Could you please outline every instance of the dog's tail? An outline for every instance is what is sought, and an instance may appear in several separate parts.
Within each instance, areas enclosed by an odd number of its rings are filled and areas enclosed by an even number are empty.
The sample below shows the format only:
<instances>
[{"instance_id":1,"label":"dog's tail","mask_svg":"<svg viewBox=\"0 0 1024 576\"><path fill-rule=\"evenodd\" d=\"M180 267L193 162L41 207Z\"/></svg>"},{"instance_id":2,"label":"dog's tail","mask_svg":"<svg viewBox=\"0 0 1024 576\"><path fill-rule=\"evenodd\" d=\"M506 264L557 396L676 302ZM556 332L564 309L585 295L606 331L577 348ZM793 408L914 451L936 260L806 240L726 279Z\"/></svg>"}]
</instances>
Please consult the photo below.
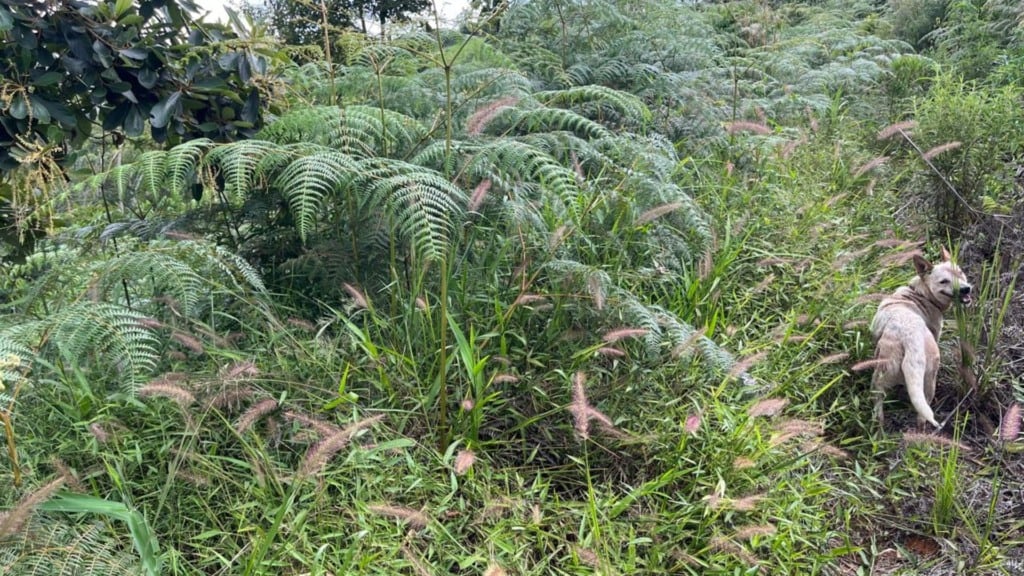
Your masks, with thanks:
<instances>
[{"instance_id":1,"label":"dog's tail","mask_svg":"<svg viewBox=\"0 0 1024 576\"><path fill-rule=\"evenodd\" d=\"M941 427L935 419L934 414L925 395L924 388L925 372L923 364L916 362L912 355L908 353L904 358L902 367L908 394L910 401L920 418L928 422L937 428Z\"/></svg>"}]
</instances>

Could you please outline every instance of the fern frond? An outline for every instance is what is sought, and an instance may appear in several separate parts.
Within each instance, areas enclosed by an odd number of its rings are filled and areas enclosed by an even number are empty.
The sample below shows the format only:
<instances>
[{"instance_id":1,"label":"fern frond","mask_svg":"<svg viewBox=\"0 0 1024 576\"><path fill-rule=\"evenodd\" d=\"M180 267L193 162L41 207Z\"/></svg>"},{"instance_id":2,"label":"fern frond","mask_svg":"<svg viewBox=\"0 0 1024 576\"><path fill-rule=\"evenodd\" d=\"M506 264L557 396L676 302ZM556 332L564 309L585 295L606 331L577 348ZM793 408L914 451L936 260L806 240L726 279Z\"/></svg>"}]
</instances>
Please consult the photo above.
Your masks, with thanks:
<instances>
[{"instance_id":1,"label":"fern frond","mask_svg":"<svg viewBox=\"0 0 1024 576\"><path fill-rule=\"evenodd\" d=\"M125 253L109 260L100 262L93 266L95 296L104 300L116 299L121 295L124 284L136 288L135 292L144 294L165 293L172 296L185 307L183 311L187 316L195 314L199 300L206 295L206 281L197 271L174 255L158 250L148 249Z\"/></svg>"},{"instance_id":2,"label":"fern frond","mask_svg":"<svg viewBox=\"0 0 1024 576\"><path fill-rule=\"evenodd\" d=\"M519 183L536 183L549 195L554 207L568 213L574 220L578 219L582 200L576 173L572 170L563 166L544 151L521 141L510 139L502 139L487 143L474 150L464 170L477 180L488 179L511 190Z\"/></svg>"},{"instance_id":3,"label":"fern frond","mask_svg":"<svg viewBox=\"0 0 1024 576\"><path fill-rule=\"evenodd\" d=\"M533 93L533 97L549 106L561 104L568 104L577 106L583 103L595 103L602 107L609 107L615 109L622 115L632 121L639 123L648 121L652 115L649 110L638 97L626 92L598 85L589 85L585 86L578 86L562 90Z\"/></svg>"},{"instance_id":4,"label":"fern frond","mask_svg":"<svg viewBox=\"0 0 1024 576\"><path fill-rule=\"evenodd\" d=\"M274 185L282 191L288 202L301 239L304 243L313 229L322 207L324 197L339 189L343 182L349 181L359 170L359 164L349 156L336 152L322 152L299 158L290 163L274 180Z\"/></svg>"},{"instance_id":5,"label":"fern frond","mask_svg":"<svg viewBox=\"0 0 1024 576\"><path fill-rule=\"evenodd\" d=\"M141 191L156 198L163 193L166 180L167 163L166 158L167 152L160 150L144 152L132 165L139 178L139 187Z\"/></svg>"},{"instance_id":6,"label":"fern frond","mask_svg":"<svg viewBox=\"0 0 1024 576\"><path fill-rule=\"evenodd\" d=\"M452 78L452 88L457 94L461 94L465 101L475 103L477 107L489 100L509 98L523 98L529 96L534 89L528 77L519 71L511 69L484 68L486 69L461 71Z\"/></svg>"},{"instance_id":7,"label":"fern frond","mask_svg":"<svg viewBox=\"0 0 1024 576\"><path fill-rule=\"evenodd\" d=\"M10 391L25 379L25 374L34 361L35 353L22 343L8 337L0 331L0 409L12 402L12 398L4 394L5 391Z\"/></svg>"},{"instance_id":8,"label":"fern frond","mask_svg":"<svg viewBox=\"0 0 1024 576\"><path fill-rule=\"evenodd\" d=\"M273 142L253 139L240 141L219 146L210 151L206 157L206 162L219 168L223 177L226 195L237 200L241 200L250 193L256 182L265 176L259 168L262 161L272 154L281 150L280 146Z\"/></svg>"},{"instance_id":9,"label":"fern frond","mask_svg":"<svg viewBox=\"0 0 1024 576\"><path fill-rule=\"evenodd\" d=\"M598 268L567 259L555 259L544 265L553 272L551 278L555 283L568 282L577 290L588 296L598 310L607 309L607 314L618 322L625 321L628 325L645 329L645 346L650 357L664 360L671 349L688 341L697 334L697 330L676 315L660 306L645 303L633 292L616 285L608 274ZM701 336L696 343L705 358L718 370L727 372L736 366L736 361L733 355L705 336Z\"/></svg>"},{"instance_id":10,"label":"fern frond","mask_svg":"<svg viewBox=\"0 0 1024 576\"><path fill-rule=\"evenodd\" d=\"M598 139L609 136L608 129L596 122L576 112L559 108L539 108L535 109L507 109L512 120L512 128L517 128L525 132L549 132L555 130L569 130L583 137ZM496 127L501 123L495 122Z\"/></svg>"},{"instance_id":11,"label":"fern frond","mask_svg":"<svg viewBox=\"0 0 1024 576\"><path fill-rule=\"evenodd\" d=\"M171 194L180 194L187 197L195 180L196 171L204 154L214 145L210 139L201 138L180 144L167 151L166 160L167 185Z\"/></svg>"},{"instance_id":12,"label":"fern frond","mask_svg":"<svg viewBox=\"0 0 1024 576\"><path fill-rule=\"evenodd\" d=\"M385 169L392 174L376 180L367 180L370 187L370 207L382 204L395 221L398 232L409 240L414 252L428 260L442 259L449 249L456 222L461 222L464 217L465 193L439 174L414 165L393 161L384 164Z\"/></svg>"},{"instance_id":13,"label":"fern frond","mask_svg":"<svg viewBox=\"0 0 1024 576\"><path fill-rule=\"evenodd\" d=\"M409 148L422 140L427 130L415 119L395 111L360 105L351 105L346 107L326 106L305 108L289 112L261 130L259 137L283 144L307 142L323 145L354 156L365 157L388 154L393 155L404 154Z\"/></svg>"},{"instance_id":14,"label":"fern frond","mask_svg":"<svg viewBox=\"0 0 1024 576\"><path fill-rule=\"evenodd\" d=\"M46 321L50 330L49 345L54 346L68 364L79 365L91 358L99 357L103 360L97 365L113 367L118 371L125 388L131 391L145 382L157 364L159 340L140 322L145 318L142 314L115 304L80 302L61 309Z\"/></svg>"},{"instance_id":15,"label":"fern frond","mask_svg":"<svg viewBox=\"0 0 1024 576\"><path fill-rule=\"evenodd\" d=\"M4 573L19 576L38 575L123 576L136 575L142 572L138 559L129 552L130 546L112 537L113 532L101 523L77 525L38 515L29 522L28 527L0 544L0 565L4 566Z\"/></svg>"}]
</instances>

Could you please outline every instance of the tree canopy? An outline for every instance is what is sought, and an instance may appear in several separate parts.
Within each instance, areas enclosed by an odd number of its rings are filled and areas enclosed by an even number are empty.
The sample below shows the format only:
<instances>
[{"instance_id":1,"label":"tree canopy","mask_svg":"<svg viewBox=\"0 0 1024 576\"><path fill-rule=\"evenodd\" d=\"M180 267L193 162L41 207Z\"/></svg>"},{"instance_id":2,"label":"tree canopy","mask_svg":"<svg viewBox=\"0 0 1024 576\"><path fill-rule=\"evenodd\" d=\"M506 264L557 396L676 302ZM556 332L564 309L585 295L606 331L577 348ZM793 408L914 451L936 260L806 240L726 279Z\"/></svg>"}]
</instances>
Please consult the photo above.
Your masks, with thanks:
<instances>
[{"instance_id":1,"label":"tree canopy","mask_svg":"<svg viewBox=\"0 0 1024 576\"><path fill-rule=\"evenodd\" d=\"M223 43L233 36L220 26L194 24L190 15L198 9L191 0L153 0L105 2L25 0L0 0L0 158L0 171L16 167L19 155L40 146L55 145L66 147L80 143L97 129L132 137L141 135L148 123L154 141L171 143L201 136L223 141L253 134L260 126L261 93L251 81L254 75L265 72L266 60L251 53L231 49Z\"/></svg>"},{"instance_id":2,"label":"tree canopy","mask_svg":"<svg viewBox=\"0 0 1024 576\"><path fill-rule=\"evenodd\" d=\"M321 1L303 0L243 0L241 7L242 11L257 20L266 22L283 43L295 45L323 44L325 22L329 34L345 29L355 29L365 33L370 31L372 22L384 29L388 23L405 19L430 7L430 0L325 0Z\"/></svg>"}]
</instances>

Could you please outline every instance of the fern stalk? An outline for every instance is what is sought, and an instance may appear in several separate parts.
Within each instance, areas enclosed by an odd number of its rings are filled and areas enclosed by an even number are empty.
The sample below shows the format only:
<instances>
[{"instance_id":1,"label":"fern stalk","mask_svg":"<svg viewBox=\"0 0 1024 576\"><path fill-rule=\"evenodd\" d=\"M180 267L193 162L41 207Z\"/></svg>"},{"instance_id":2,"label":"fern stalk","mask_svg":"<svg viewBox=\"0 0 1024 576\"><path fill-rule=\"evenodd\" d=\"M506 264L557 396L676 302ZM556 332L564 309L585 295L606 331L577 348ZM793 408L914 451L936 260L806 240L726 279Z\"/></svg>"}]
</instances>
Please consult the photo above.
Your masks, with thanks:
<instances>
[{"instance_id":1,"label":"fern stalk","mask_svg":"<svg viewBox=\"0 0 1024 576\"><path fill-rule=\"evenodd\" d=\"M448 281L449 269L447 257L441 257L440 297L438 321L440 354L438 399L439 403L439 419L440 437L439 450L444 452L449 443L450 431L447 424L448 399L447 394L447 360L448 304Z\"/></svg>"},{"instance_id":2,"label":"fern stalk","mask_svg":"<svg viewBox=\"0 0 1024 576\"><path fill-rule=\"evenodd\" d=\"M22 379L18 379L10 396L10 400L8 404L5 408L0 408L0 421L3 425L9 459L10 459L13 478L13 484L15 488L20 487L22 479L12 420L11 415L13 412L15 400L17 397L21 387Z\"/></svg>"},{"instance_id":3,"label":"fern stalk","mask_svg":"<svg viewBox=\"0 0 1024 576\"><path fill-rule=\"evenodd\" d=\"M13 477L13 484L15 488L20 487L22 478L20 468L15 442L13 424L10 418L10 413L8 410L0 411L0 421L3 425L8 453L11 462L11 466Z\"/></svg>"},{"instance_id":4,"label":"fern stalk","mask_svg":"<svg viewBox=\"0 0 1024 576\"><path fill-rule=\"evenodd\" d=\"M325 0L321 0L319 5L322 21L321 25L323 29L324 52L330 80L330 96L329 105L336 105L337 101L336 96L336 83L335 72L332 60L332 51L331 47L327 6Z\"/></svg>"}]
</instances>

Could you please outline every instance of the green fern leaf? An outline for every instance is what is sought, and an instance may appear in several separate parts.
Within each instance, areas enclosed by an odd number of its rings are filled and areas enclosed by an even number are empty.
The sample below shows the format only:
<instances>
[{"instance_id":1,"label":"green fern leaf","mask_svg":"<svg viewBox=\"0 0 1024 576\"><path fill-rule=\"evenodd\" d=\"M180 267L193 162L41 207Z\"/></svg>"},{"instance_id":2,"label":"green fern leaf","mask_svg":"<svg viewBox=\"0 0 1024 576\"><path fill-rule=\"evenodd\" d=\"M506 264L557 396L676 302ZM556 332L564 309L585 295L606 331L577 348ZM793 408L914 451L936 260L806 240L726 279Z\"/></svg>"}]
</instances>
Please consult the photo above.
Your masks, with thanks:
<instances>
[{"instance_id":1,"label":"green fern leaf","mask_svg":"<svg viewBox=\"0 0 1024 576\"><path fill-rule=\"evenodd\" d=\"M157 364L159 340L142 325L143 315L119 305L93 302L79 302L62 309L47 321L50 331L50 344L57 349L66 362L73 365L79 365L91 358L101 358L97 365L113 367L118 370L125 388L131 391L145 382Z\"/></svg>"},{"instance_id":2,"label":"green fern leaf","mask_svg":"<svg viewBox=\"0 0 1024 576\"><path fill-rule=\"evenodd\" d=\"M207 163L217 166L220 170L225 184L225 194L239 201L248 195L257 181L265 176L259 168L262 161L272 154L281 150L280 146L276 143L260 140L245 140L219 146L210 151L206 157Z\"/></svg>"},{"instance_id":3,"label":"green fern leaf","mask_svg":"<svg viewBox=\"0 0 1024 576\"><path fill-rule=\"evenodd\" d=\"M391 174L376 180L368 180L371 202L369 207L382 204L389 215L395 219L395 224L400 235L408 239L415 253L428 260L439 260L447 254L456 222L462 222L466 200L465 193L436 172L426 170L418 166L400 162L389 162L384 165Z\"/></svg>"},{"instance_id":4,"label":"green fern leaf","mask_svg":"<svg viewBox=\"0 0 1024 576\"><path fill-rule=\"evenodd\" d=\"M202 138L180 144L170 149L166 155L166 163L167 183L170 194L178 194L188 197L195 179L195 174L203 156L215 144L209 139Z\"/></svg>"},{"instance_id":5,"label":"green fern leaf","mask_svg":"<svg viewBox=\"0 0 1024 576\"><path fill-rule=\"evenodd\" d=\"M274 185L282 191L287 199L301 239L305 241L312 230L320 213L324 198L336 191L360 169L358 163L348 156L335 152L322 152L299 158L289 164L287 168L276 177Z\"/></svg>"}]
</instances>

